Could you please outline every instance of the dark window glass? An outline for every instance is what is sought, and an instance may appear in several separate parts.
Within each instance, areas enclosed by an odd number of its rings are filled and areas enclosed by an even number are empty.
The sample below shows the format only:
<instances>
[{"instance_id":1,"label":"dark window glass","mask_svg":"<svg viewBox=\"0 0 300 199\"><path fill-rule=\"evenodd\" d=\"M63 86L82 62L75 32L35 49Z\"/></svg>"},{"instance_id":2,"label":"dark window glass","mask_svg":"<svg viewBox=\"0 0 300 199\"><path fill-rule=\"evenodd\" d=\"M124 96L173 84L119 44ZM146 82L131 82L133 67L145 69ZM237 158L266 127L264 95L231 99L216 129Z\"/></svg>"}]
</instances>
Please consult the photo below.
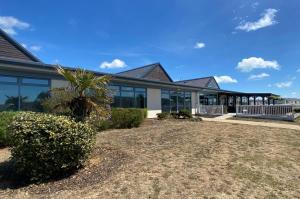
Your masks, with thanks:
<instances>
[{"instance_id":1,"label":"dark window glass","mask_svg":"<svg viewBox=\"0 0 300 199\"><path fill-rule=\"evenodd\" d=\"M184 92L177 92L178 99L177 108L178 106L178 111L184 109L184 105L185 97Z\"/></svg>"},{"instance_id":2,"label":"dark window glass","mask_svg":"<svg viewBox=\"0 0 300 199\"><path fill-rule=\"evenodd\" d=\"M121 105L120 89L120 87L118 86L109 86L110 92L111 92L112 102L111 106L114 107L120 107Z\"/></svg>"},{"instance_id":3,"label":"dark window glass","mask_svg":"<svg viewBox=\"0 0 300 199\"><path fill-rule=\"evenodd\" d=\"M46 87L49 83L49 81L45 79L39 79L27 78L23 78L22 81L23 84L35 84L46 85Z\"/></svg>"},{"instance_id":4,"label":"dark window glass","mask_svg":"<svg viewBox=\"0 0 300 199\"><path fill-rule=\"evenodd\" d=\"M18 92L18 85L1 84L0 82L0 111L9 110L18 110L19 101Z\"/></svg>"},{"instance_id":5,"label":"dark window glass","mask_svg":"<svg viewBox=\"0 0 300 199\"><path fill-rule=\"evenodd\" d=\"M4 76L0 76L0 82L15 83L17 83L17 78L16 77Z\"/></svg>"},{"instance_id":6,"label":"dark window glass","mask_svg":"<svg viewBox=\"0 0 300 199\"><path fill-rule=\"evenodd\" d=\"M184 103L185 109L191 110L191 93L189 92L185 92L185 102Z\"/></svg>"},{"instance_id":7,"label":"dark window glass","mask_svg":"<svg viewBox=\"0 0 300 199\"><path fill-rule=\"evenodd\" d=\"M135 88L135 107L138 108L145 108L146 106L146 89L142 88Z\"/></svg>"},{"instance_id":8,"label":"dark window glass","mask_svg":"<svg viewBox=\"0 0 300 199\"><path fill-rule=\"evenodd\" d=\"M121 107L126 108L133 108L134 106L134 100L135 102L134 93L134 89L131 87L121 87Z\"/></svg>"},{"instance_id":9,"label":"dark window glass","mask_svg":"<svg viewBox=\"0 0 300 199\"><path fill-rule=\"evenodd\" d=\"M136 92L135 94L136 104L136 108L145 108L146 106L146 94L141 92Z\"/></svg>"},{"instance_id":10,"label":"dark window glass","mask_svg":"<svg viewBox=\"0 0 300 199\"><path fill-rule=\"evenodd\" d=\"M165 90L162 90L161 96L162 100L161 98L162 108L162 112L170 112L170 95L169 91Z\"/></svg>"},{"instance_id":11,"label":"dark window glass","mask_svg":"<svg viewBox=\"0 0 300 199\"><path fill-rule=\"evenodd\" d=\"M177 112L177 93L174 91L170 91L170 104L171 112Z\"/></svg>"},{"instance_id":12,"label":"dark window glass","mask_svg":"<svg viewBox=\"0 0 300 199\"><path fill-rule=\"evenodd\" d=\"M48 87L38 86L26 86L24 85L20 87L20 98L21 110L30 111L42 111L41 100L45 99L48 95Z\"/></svg>"}]
</instances>

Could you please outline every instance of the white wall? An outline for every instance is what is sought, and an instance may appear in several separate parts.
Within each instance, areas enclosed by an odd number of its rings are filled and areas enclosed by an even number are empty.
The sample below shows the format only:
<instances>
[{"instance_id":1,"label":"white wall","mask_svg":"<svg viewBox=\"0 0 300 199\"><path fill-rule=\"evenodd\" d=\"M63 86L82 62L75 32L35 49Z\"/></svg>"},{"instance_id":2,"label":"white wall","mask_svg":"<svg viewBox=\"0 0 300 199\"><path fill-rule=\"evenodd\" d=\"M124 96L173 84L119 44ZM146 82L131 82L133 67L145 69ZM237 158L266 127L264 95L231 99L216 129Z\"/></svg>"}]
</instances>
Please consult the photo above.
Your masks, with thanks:
<instances>
[{"instance_id":1,"label":"white wall","mask_svg":"<svg viewBox=\"0 0 300 199\"><path fill-rule=\"evenodd\" d=\"M52 79L51 82L51 89L56 88L67 87L68 86L68 82L64 80L58 80Z\"/></svg>"},{"instance_id":2,"label":"white wall","mask_svg":"<svg viewBox=\"0 0 300 199\"><path fill-rule=\"evenodd\" d=\"M147 104L148 114L148 118L155 118L158 116L155 114L163 112L161 110L161 89L159 89L147 88Z\"/></svg>"}]
</instances>

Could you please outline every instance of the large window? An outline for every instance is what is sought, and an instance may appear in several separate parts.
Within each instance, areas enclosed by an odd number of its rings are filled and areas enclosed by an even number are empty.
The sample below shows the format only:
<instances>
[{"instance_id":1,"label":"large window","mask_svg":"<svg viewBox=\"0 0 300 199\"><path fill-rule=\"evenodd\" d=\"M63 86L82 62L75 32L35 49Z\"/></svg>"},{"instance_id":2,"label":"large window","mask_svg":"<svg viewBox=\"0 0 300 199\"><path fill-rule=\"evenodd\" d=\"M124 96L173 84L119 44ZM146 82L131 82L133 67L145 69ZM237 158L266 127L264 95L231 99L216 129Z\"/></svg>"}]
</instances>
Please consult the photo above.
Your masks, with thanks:
<instances>
[{"instance_id":1,"label":"large window","mask_svg":"<svg viewBox=\"0 0 300 199\"><path fill-rule=\"evenodd\" d=\"M199 96L200 104L205 105L217 105L217 95L212 94L210 95L201 95Z\"/></svg>"},{"instance_id":2,"label":"large window","mask_svg":"<svg viewBox=\"0 0 300 199\"><path fill-rule=\"evenodd\" d=\"M162 112L170 112L170 91L166 90L162 90L161 93L161 98Z\"/></svg>"},{"instance_id":3,"label":"large window","mask_svg":"<svg viewBox=\"0 0 300 199\"><path fill-rule=\"evenodd\" d=\"M177 112L183 109L191 110L191 92L187 92L179 91L181 92L165 90L161 90L161 96L162 112Z\"/></svg>"},{"instance_id":4,"label":"large window","mask_svg":"<svg viewBox=\"0 0 300 199\"><path fill-rule=\"evenodd\" d=\"M146 93L146 89L144 88L139 88L126 86L114 85L110 85L109 87L111 91L112 95L113 101L111 105L113 107L132 108L146 108L146 98L147 100Z\"/></svg>"},{"instance_id":5,"label":"large window","mask_svg":"<svg viewBox=\"0 0 300 199\"><path fill-rule=\"evenodd\" d=\"M26 78L20 77L6 76L0 75L0 111L9 110L20 110L39 111L43 111L40 103L42 99L48 96L49 86L49 80L45 79Z\"/></svg>"}]
</instances>

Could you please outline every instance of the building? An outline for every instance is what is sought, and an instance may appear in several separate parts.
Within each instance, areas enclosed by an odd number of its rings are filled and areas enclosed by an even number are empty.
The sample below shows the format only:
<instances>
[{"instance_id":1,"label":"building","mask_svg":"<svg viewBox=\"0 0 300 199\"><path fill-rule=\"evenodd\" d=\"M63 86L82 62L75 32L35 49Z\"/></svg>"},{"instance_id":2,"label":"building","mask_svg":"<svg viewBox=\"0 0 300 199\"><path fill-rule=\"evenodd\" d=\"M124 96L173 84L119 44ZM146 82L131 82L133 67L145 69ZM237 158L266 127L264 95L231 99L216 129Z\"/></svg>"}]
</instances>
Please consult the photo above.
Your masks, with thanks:
<instances>
[{"instance_id":1,"label":"building","mask_svg":"<svg viewBox=\"0 0 300 199\"><path fill-rule=\"evenodd\" d=\"M283 98L279 100L278 99L278 104L293 105L300 105L300 99L298 98Z\"/></svg>"},{"instance_id":2,"label":"building","mask_svg":"<svg viewBox=\"0 0 300 199\"><path fill-rule=\"evenodd\" d=\"M193 114L197 113L199 105L223 105L228 108L228 112L234 112L237 105L243 105L274 104L274 94L270 93L248 93L222 90L219 86L214 77L208 77L174 82L160 63L157 63L145 66L115 74L110 74L92 71L97 75L110 75L112 78L110 88L113 92L114 98L112 106L128 108L133 107L148 109L148 117L153 118L157 113L177 111L181 109L189 109ZM26 110L39 111L41 108L39 102L45 95L49 89L60 87L67 86L67 82L56 71L54 65L44 63L25 49L25 48L0 29L0 111L7 110ZM63 67L69 70L75 70L75 68L67 67Z\"/></svg>"}]
</instances>

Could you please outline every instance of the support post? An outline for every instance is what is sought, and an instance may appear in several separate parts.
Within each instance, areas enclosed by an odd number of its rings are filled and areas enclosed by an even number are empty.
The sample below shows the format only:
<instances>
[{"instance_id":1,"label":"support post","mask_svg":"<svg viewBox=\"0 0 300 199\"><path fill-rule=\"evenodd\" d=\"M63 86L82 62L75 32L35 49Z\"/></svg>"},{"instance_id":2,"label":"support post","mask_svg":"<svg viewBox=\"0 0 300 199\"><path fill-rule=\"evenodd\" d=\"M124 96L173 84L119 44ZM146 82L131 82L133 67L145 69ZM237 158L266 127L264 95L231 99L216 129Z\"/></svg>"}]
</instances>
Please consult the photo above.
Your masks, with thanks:
<instances>
[{"instance_id":1,"label":"support post","mask_svg":"<svg viewBox=\"0 0 300 199\"><path fill-rule=\"evenodd\" d=\"M254 105L256 105L256 96L254 96Z\"/></svg>"}]
</instances>

